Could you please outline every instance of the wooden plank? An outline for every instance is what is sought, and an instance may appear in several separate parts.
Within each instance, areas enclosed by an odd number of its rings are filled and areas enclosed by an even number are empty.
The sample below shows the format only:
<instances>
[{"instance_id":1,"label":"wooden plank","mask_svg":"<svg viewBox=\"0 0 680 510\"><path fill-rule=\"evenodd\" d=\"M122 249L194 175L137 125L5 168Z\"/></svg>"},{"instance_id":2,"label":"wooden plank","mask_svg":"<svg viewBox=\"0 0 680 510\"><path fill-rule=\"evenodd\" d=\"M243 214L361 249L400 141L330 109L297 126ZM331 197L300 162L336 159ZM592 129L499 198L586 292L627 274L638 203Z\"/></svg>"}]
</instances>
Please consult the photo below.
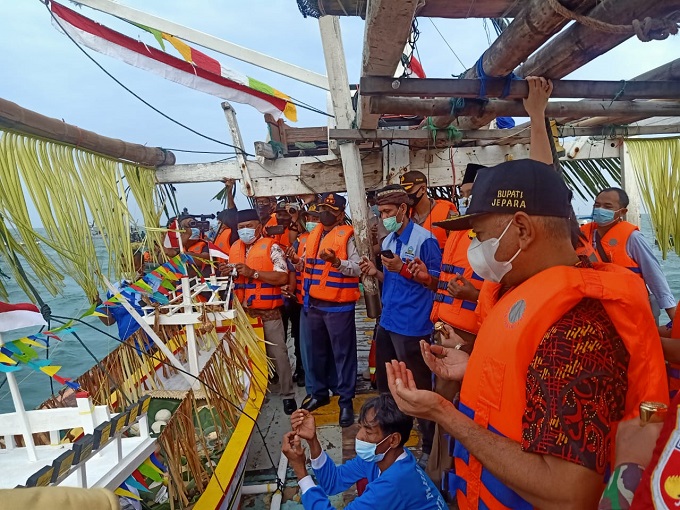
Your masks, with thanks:
<instances>
[{"instance_id":1,"label":"wooden plank","mask_svg":"<svg viewBox=\"0 0 680 510\"><path fill-rule=\"evenodd\" d=\"M24 108L7 100L0 99L0 128L5 127L23 133L40 137L92 151L116 159L125 160L145 166L173 165L175 161L174 153L158 148L145 146L103 136L67 123L62 120L48 117Z\"/></svg>"},{"instance_id":2,"label":"wooden plank","mask_svg":"<svg viewBox=\"0 0 680 510\"><path fill-rule=\"evenodd\" d=\"M680 116L680 103L670 102L601 101L579 101L549 102L546 108L546 117L564 117L599 116L616 117L629 114L643 117L662 116ZM405 115L438 116L450 114L451 106L449 99L428 99L389 97L380 96L372 98L372 111L376 113ZM495 117L502 116L526 116L526 112L522 103L517 101L491 100L487 103L469 102L457 112L459 118L470 116L478 118L485 116Z\"/></svg>"},{"instance_id":3,"label":"wooden plank","mask_svg":"<svg viewBox=\"0 0 680 510\"><path fill-rule=\"evenodd\" d=\"M600 136L614 137L659 134L671 134L680 133L680 123L678 124L665 124L645 126L630 126L592 127L558 126L559 137ZM432 140L432 132L427 130L419 129L402 130L390 129L366 130L346 129L332 129L329 135L330 139L361 141L368 140L372 141L389 140ZM519 136L530 138L530 126L521 128L462 131L462 140L496 140ZM439 130L436 135L437 141L447 141L447 132Z\"/></svg>"},{"instance_id":4,"label":"wooden plank","mask_svg":"<svg viewBox=\"0 0 680 510\"><path fill-rule=\"evenodd\" d=\"M255 196L279 196L318 193L329 190L342 191L346 189L341 160L332 156L282 158L272 161L247 161ZM241 179L241 173L237 161L214 163L179 165L159 167L156 172L158 184L171 183L218 182L224 178ZM508 159L523 159L529 157L529 145L497 146L483 147L462 147L455 150L453 160L456 171L462 172L467 164L473 162L489 166L500 163ZM432 186L451 185L452 178L449 148L442 150L419 150L410 152L410 169L422 171L428 175ZM361 163L365 189L375 189L382 184L382 155L379 151L362 155ZM598 140L588 144L572 159L590 159L618 157L618 140Z\"/></svg>"},{"instance_id":5,"label":"wooden plank","mask_svg":"<svg viewBox=\"0 0 680 510\"><path fill-rule=\"evenodd\" d=\"M418 4L418 0L371 0L367 8L362 61L362 76L375 76L392 77L397 69L405 46L411 33L412 23ZM378 124L379 116L372 114L369 103L362 97L357 115L357 124L362 128L375 128Z\"/></svg>"},{"instance_id":6,"label":"wooden plank","mask_svg":"<svg viewBox=\"0 0 680 510\"><path fill-rule=\"evenodd\" d=\"M296 128L286 126L286 140L288 144L293 144L297 142L311 142L315 141L326 142L328 138L328 129L326 126L320 127Z\"/></svg>"},{"instance_id":7,"label":"wooden plank","mask_svg":"<svg viewBox=\"0 0 680 510\"><path fill-rule=\"evenodd\" d=\"M554 80L551 98L584 98L605 100L662 99L680 99L680 81L630 81ZM426 97L449 97L478 98L482 82L477 79L399 79L369 76L361 78L360 92L361 96ZM528 83L524 80L513 80L510 85L508 95L503 99L521 99L528 97ZM505 80L499 79L486 80L486 97L491 98L500 98L504 92Z\"/></svg>"},{"instance_id":8,"label":"wooden plank","mask_svg":"<svg viewBox=\"0 0 680 510\"><path fill-rule=\"evenodd\" d=\"M458 18L484 18L515 17L527 0L487 0L465 1L439 0L426 0L416 14L421 17ZM343 16L359 16L365 19L368 0L319 0L318 5L320 12L326 15Z\"/></svg>"}]
</instances>

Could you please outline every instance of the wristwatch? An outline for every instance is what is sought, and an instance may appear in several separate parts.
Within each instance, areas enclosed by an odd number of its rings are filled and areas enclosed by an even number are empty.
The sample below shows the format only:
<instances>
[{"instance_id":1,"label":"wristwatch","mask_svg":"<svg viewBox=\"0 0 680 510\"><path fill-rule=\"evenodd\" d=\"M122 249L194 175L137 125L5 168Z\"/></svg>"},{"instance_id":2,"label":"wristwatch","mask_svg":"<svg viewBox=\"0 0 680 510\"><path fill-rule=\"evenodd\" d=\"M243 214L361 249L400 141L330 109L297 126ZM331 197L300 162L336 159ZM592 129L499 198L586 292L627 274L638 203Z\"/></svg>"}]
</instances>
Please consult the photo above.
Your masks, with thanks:
<instances>
[{"instance_id":1,"label":"wristwatch","mask_svg":"<svg viewBox=\"0 0 680 510\"><path fill-rule=\"evenodd\" d=\"M255 271L252 276L253 279L259 279L259 273L256 271Z\"/></svg>"}]
</instances>

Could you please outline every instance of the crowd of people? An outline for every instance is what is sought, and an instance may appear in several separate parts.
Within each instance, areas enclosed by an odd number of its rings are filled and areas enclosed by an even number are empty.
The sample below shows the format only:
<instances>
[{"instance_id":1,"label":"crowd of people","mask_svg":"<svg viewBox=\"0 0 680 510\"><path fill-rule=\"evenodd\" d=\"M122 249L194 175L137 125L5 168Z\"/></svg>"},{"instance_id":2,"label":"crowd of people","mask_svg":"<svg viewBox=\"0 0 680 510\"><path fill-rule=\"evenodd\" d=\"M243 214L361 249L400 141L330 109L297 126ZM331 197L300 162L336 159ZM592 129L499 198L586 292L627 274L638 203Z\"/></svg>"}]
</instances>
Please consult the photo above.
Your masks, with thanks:
<instances>
[{"instance_id":1,"label":"crowd of people","mask_svg":"<svg viewBox=\"0 0 680 510\"><path fill-rule=\"evenodd\" d=\"M249 315L262 319L268 354L277 369L269 379L279 387L285 413L291 415L291 432L284 437L283 448L299 481L305 508L331 508L327 496L343 491L363 478L369 483L351 508L404 508L445 508L442 493L456 498L460 508L629 508L636 492L645 500L680 502L680 463L673 448L680 438L674 409L668 414L661 438L654 449L669 400L666 362L680 363L680 327L674 326L675 301L658 261L636 226L625 220L629 198L621 188L604 188L594 200L592 222L579 228L572 205L572 193L555 170L543 113L553 85L541 78L528 78L530 96L523 103L532 122L530 159L510 161L488 168L470 163L451 201L430 198L424 173L408 170L397 183L368 193L373 257L359 256L343 195L331 192L278 201L273 197L257 197L254 209L237 210L232 200L218 218L221 224L214 241L230 258L218 267L225 274L237 274L234 291ZM340 426L355 424L353 406L357 377L356 305L361 296L360 281L367 276L379 280L382 308L373 337L374 376L379 396L362 407L356 443L357 459L336 467L320 447L312 413L338 395ZM417 460L404 446L416 418L422 440L422 455ZM200 257L205 248L181 219L189 249ZM665 310L670 321L658 328L649 295ZM318 485L308 476L301 439L307 442ZM291 367L286 342L289 329L295 345L295 364ZM293 385L306 387L306 397L297 405ZM680 365L670 367L680 380ZM234 182L226 182L228 198Z\"/></svg>"}]
</instances>

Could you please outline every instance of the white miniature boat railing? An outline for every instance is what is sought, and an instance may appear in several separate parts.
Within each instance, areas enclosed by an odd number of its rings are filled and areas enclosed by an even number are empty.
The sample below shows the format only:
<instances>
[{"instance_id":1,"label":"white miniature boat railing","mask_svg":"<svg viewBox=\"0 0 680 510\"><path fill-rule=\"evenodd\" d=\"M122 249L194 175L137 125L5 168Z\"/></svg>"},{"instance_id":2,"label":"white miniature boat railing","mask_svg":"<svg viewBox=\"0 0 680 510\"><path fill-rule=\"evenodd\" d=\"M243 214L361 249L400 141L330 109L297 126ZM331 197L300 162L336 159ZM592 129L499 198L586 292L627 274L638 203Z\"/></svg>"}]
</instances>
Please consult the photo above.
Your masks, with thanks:
<instances>
[{"instance_id":1,"label":"white miniature boat railing","mask_svg":"<svg viewBox=\"0 0 680 510\"><path fill-rule=\"evenodd\" d=\"M28 475L21 486L33 487L37 486L60 485L80 487L105 487L112 490L119 486L139 464L155 450L155 440L149 436L147 413L152 398L147 396L134 403L121 413L111 416L107 406L94 406L90 397L85 393L81 393L76 397L77 407L34 410L27 413L32 433L50 433L51 446L37 446L39 456L38 463L47 464ZM11 455L22 449L14 443L13 436L23 430L14 413L0 416L0 434L4 435L8 448L0 456L1 463L3 455ZM71 444L61 444L59 432L81 427L85 435ZM126 438L122 435L135 423L139 423L139 436ZM14 454L11 459L19 472L22 464ZM5 470L5 482L22 474L13 475Z\"/></svg>"}]
</instances>

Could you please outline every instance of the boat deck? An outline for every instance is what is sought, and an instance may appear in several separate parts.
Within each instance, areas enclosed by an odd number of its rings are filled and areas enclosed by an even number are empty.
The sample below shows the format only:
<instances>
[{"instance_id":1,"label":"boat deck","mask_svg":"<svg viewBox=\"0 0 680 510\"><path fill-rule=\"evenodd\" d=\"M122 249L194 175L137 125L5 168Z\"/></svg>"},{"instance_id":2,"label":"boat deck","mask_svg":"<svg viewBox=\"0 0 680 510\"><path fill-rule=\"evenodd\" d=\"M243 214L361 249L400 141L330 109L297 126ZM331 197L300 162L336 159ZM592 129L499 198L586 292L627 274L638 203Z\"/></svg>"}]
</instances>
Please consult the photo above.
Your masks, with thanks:
<instances>
[{"instance_id":1,"label":"boat deck","mask_svg":"<svg viewBox=\"0 0 680 510\"><path fill-rule=\"evenodd\" d=\"M268 396L257 421L265 441L256 432L252 439L248 458L245 485L253 484L270 483L275 481L276 466L279 461L282 435L290 430L289 417L283 413L281 397L276 394L278 389L275 385ZM321 444L332 460L338 464L355 457L354 440L359 427L356 423L352 427L342 428L338 425L339 416L338 397L332 397L330 404L314 412ZM357 306L356 321L358 345L358 361L357 394L353 404L356 417L364 401L378 394L361 375L368 367L368 359L375 320L367 318L364 304L361 300ZM296 481L291 469L288 469L286 483L281 508L289 510L302 509ZM269 508L272 494L242 496L241 505L242 509L262 509ZM344 493L331 498L334 508L342 508L356 496L356 489L353 487ZM415 431L407 445L416 456L420 455L420 438ZM299 405L305 395L305 388L296 388L296 399ZM293 360L292 339L289 339L289 353Z\"/></svg>"}]
</instances>

